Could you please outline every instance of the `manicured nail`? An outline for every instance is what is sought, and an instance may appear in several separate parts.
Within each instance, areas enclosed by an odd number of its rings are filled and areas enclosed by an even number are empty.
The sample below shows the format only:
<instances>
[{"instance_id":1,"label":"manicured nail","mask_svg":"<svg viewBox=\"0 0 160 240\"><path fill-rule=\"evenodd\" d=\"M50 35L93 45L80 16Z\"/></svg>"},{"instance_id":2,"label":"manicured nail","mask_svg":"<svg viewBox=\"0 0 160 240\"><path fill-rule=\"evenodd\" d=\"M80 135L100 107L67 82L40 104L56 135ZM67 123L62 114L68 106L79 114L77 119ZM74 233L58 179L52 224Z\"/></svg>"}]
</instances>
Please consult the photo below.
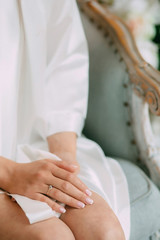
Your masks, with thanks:
<instances>
[{"instance_id":1,"label":"manicured nail","mask_svg":"<svg viewBox=\"0 0 160 240\"><path fill-rule=\"evenodd\" d=\"M73 165L72 163L71 167L75 168L75 169L79 167L77 165Z\"/></svg>"},{"instance_id":2,"label":"manicured nail","mask_svg":"<svg viewBox=\"0 0 160 240\"><path fill-rule=\"evenodd\" d=\"M81 202L79 202L77 203L78 207L83 208L85 207L85 204Z\"/></svg>"},{"instance_id":3,"label":"manicured nail","mask_svg":"<svg viewBox=\"0 0 160 240\"><path fill-rule=\"evenodd\" d=\"M62 207L61 206L60 211L61 213L65 213L66 211L66 209Z\"/></svg>"},{"instance_id":4,"label":"manicured nail","mask_svg":"<svg viewBox=\"0 0 160 240\"><path fill-rule=\"evenodd\" d=\"M90 196L92 195L92 192L88 189L87 188L86 193L89 197Z\"/></svg>"},{"instance_id":5,"label":"manicured nail","mask_svg":"<svg viewBox=\"0 0 160 240\"><path fill-rule=\"evenodd\" d=\"M93 200L89 198L86 198L86 202L89 204L93 204Z\"/></svg>"}]
</instances>

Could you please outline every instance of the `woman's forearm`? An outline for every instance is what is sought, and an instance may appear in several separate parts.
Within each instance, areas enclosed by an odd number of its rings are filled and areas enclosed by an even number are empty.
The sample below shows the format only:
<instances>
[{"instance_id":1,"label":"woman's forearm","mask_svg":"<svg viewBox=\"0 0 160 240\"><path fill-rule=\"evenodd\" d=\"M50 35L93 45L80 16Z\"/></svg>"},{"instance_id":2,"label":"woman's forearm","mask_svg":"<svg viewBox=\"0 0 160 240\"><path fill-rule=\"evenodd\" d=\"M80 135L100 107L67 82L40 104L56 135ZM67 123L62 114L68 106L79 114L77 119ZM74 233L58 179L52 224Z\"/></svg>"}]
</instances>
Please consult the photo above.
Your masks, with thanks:
<instances>
[{"instance_id":1,"label":"woman's forearm","mask_svg":"<svg viewBox=\"0 0 160 240\"><path fill-rule=\"evenodd\" d=\"M63 133L58 133L50 136L47 138L50 152L55 154L64 160L69 162L73 162L76 161L76 140L77 138L76 133L72 132L61 132ZM7 191L11 182L14 171L15 168L17 163L4 157L0 156L0 188L1 188Z\"/></svg>"},{"instance_id":2,"label":"woman's forearm","mask_svg":"<svg viewBox=\"0 0 160 240\"><path fill-rule=\"evenodd\" d=\"M16 165L16 163L12 161L1 156L0 157L0 188L1 188L7 191L8 188L11 181L15 165Z\"/></svg>"},{"instance_id":3,"label":"woman's forearm","mask_svg":"<svg viewBox=\"0 0 160 240\"><path fill-rule=\"evenodd\" d=\"M47 138L48 143L50 152L55 154L61 158L63 158L65 154L66 161L68 155L68 159L75 161L76 161L76 146L77 136L75 132L61 132L52 135Z\"/></svg>"}]
</instances>

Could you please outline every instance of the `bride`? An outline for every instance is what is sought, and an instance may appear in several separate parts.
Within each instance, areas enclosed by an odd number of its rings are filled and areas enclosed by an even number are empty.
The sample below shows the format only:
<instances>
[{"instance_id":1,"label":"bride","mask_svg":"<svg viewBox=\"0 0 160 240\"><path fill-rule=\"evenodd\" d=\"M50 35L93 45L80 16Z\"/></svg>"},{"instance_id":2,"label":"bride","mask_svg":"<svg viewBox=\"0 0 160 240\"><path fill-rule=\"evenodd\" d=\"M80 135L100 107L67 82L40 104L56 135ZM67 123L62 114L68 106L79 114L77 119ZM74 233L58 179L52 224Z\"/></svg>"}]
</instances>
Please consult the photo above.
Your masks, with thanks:
<instances>
[{"instance_id":1,"label":"bride","mask_svg":"<svg viewBox=\"0 0 160 240\"><path fill-rule=\"evenodd\" d=\"M47 1L43 0L36 1L28 0L7 0L0 3L0 28L1 34L0 45L0 169L0 240L40 239L47 240L61 239L70 240L96 240L100 239L109 240L120 240L129 239L130 225L130 214L128 188L125 176L119 164L114 160L105 156L99 145L83 136L82 132L87 112L88 88L88 57L87 46L76 3L74 0Z\"/></svg>"}]
</instances>

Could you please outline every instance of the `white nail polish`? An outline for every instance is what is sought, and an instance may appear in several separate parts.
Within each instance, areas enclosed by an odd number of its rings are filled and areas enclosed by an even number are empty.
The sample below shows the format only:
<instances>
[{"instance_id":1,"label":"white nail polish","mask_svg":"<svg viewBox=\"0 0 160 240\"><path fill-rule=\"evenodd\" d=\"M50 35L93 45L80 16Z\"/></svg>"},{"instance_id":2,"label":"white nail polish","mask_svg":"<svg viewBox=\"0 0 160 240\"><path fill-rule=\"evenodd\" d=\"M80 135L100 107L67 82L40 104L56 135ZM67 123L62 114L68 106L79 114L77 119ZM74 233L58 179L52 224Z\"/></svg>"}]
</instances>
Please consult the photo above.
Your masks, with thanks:
<instances>
[{"instance_id":1,"label":"white nail polish","mask_svg":"<svg viewBox=\"0 0 160 240\"><path fill-rule=\"evenodd\" d=\"M73 165L70 166L76 169L79 167L76 165L71 164Z\"/></svg>"},{"instance_id":2,"label":"white nail polish","mask_svg":"<svg viewBox=\"0 0 160 240\"><path fill-rule=\"evenodd\" d=\"M90 196L92 195L92 192L88 189L87 188L86 193L89 197Z\"/></svg>"},{"instance_id":3,"label":"white nail polish","mask_svg":"<svg viewBox=\"0 0 160 240\"><path fill-rule=\"evenodd\" d=\"M93 200L89 198L86 198L86 202L89 204L93 204Z\"/></svg>"},{"instance_id":4,"label":"white nail polish","mask_svg":"<svg viewBox=\"0 0 160 240\"><path fill-rule=\"evenodd\" d=\"M81 202L79 202L77 203L78 207L83 208L85 207L85 204Z\"/></svg>"},{"instance_id":5,"label":"white nail polish","mask_svg":"<svg viewBox=\"0 0 160 240\"><path fill-rule=\"evenodd\" d=\"M60 208L60 211L63 213L67 212L66 211L66 209L64 208Z\"/></svg>"}]
</instances>

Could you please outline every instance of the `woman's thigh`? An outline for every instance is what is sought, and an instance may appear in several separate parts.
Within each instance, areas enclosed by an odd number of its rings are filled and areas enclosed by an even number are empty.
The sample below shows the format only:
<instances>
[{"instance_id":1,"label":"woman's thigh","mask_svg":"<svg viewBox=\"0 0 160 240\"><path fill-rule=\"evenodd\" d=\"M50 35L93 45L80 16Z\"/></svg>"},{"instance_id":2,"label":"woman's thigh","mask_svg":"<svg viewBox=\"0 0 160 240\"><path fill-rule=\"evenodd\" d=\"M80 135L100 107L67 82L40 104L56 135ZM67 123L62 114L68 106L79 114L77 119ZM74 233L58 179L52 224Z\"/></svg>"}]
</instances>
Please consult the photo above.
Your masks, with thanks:
<instances>
[{"instance_id":1,"label":"woman's thigh","mask_svg":"<svg viewBox=\"0 0 160 240\"><path fill-rule=\"evenodd\" d=\"M112 240L114 239L119 240L123 240L125 239L123 231L119 222L117 218L112 210L104 199L94 192L92 195L92 199L94 200L94 204L92 205L88 205L83 209L76 209L69 207L67 207L67 209L66 213L61 215L61 220L65 222L69 227L72 231L76 239L77 240L86 240L90 239L95 240L101 239L102 240Z\"/></svg>"},{"instance_id":2,"label":"woman's thigh","mask_svg":"<svg viewBox=\"0 0 160 240\"><path fill-rule=\"evenodd\" d=\"M75 239L71 231L67 225L59 219L55 217L48 220L33 224L30 224L27 218L24 213L21 209L16 202L11 201L10 197L4 194L0 194L0 239L3 240L26 240L30 239L35 240L55 240L53 239L60 240L65 239L69 240L73 240Z\"/></svg>"}]
</instances>

